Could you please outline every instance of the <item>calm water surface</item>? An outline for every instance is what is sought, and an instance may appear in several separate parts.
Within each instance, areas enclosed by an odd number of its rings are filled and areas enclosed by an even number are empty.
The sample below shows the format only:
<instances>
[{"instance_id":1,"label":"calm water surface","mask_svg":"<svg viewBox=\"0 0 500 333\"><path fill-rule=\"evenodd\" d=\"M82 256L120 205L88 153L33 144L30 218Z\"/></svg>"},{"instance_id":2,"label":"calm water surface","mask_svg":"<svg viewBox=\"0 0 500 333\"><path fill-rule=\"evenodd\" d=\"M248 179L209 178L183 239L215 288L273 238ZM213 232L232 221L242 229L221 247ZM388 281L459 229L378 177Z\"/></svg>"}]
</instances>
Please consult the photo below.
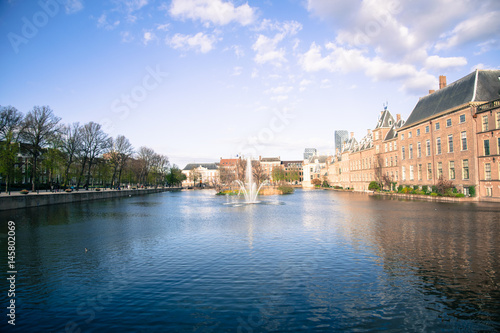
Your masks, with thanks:
<instances>
[{"instance_id":1,"label":"calm water surface","mask_svg":"<svg viewBox=\"0 0 500 333\"><path fill-rule=\"evenodd\" d=\"M0 267L7 276L7 220L16 221L16 332L263 332L337 331L366 332L375 330L392 332L500 331L500 206L491 204L467 204L412 202L369 197L361 194L298 190L294 195L264 198L268 204L237 207L223 204L231 199L215 196L209 191L166 193L104 201L1 212ZM0 300L3 311L0 327L13 329L7 323L7 282L3 279Z\"/></svg>"}]
</instances>

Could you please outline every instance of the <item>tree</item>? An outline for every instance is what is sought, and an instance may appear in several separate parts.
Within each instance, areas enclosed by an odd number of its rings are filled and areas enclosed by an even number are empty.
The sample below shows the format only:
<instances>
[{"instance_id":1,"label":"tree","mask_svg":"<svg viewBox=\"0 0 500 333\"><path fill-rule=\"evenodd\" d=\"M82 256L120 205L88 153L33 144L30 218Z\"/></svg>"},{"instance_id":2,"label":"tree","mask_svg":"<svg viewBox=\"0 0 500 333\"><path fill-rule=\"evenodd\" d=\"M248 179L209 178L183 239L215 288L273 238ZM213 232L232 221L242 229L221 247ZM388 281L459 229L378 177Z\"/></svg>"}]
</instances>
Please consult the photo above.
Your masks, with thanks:
<instances>
[{"instance_id":1,"label":"tree","mask_svg":"<svg viewBox=\"0 0 500 333\"><path fill-rule=\"evenodd\" d=\"M143 184L147 183L151 167L152 167L153 160L155 153L153 149L143 146L139 148L138 155L138 159L140 166L139 177L139 182Z\"/></svg>"},{"instance_id":2,"label":"tree","mask_svg":"<svg viewBox=\"0 0 500 333\"><path fill-rule=\"evenodd\" d=\"M230 187L232 183L236 180L236 168L234 169L230 167L222 166L219 169L218 176L220 184L223 187Z\"/></svg>"},{"instance_id":3,"label":"tree","mask_svg":"<svg viewBox=\"0 0 500 333\"><path fill-rule=\"evenodd\" d=\"M286 174L284 168L280 166L273 168L272 173L272 178L274 182L281 182L285 181L286 177Z\"/></svg>"},{"instance_id":4,"label":"tree","mask_svg":"<svg viewBox=\"0 0 500 333\"><path fill-rule=\"evenodd\" d=\"M181 170L174 164L170 169L166 176L166 180L169 186L181 185L183 181L187 178L185 174L183 174Z\"/></svg>"},{"instance_id":5,"label":"tree","mask_svg":"<svg viewBox=\"0 0 500 333\"><path fill-rule=\"evenodd\" d=\"M83 126L81 130L82 136L83 155L82 156L82 166L77 186L79 186L81 177L82 177L87 163L88 165L87 174L85 184L85 188L88 188L90 182L91 170L96 158L102 154L108 149L110 148L111 143L110 139L106 133L102 130L102 126L100 124L93 122L89 122Z\"/></svg>"},{"instance_id":6,"label":"tree","mask_svg":"<svg viewBox=\"0 0 500 333\"><path fill-rule=\"evenodd\" d=\"M369 185L368 189L372 191L379 191L380 189L379 183L375 181L371 181Z\"/></svg>"},{"instance_id":7,"label":"tree","mask_svg":"<svg viewBox=\"0 0 500 333\"><path fill-rule=\"evenodd\" d=\"M258 161L252 161L252 167L253 179L254 181L257 185L258 186L269 178L268 176L263 169L261 163Z\"/></svg>"},{"instance_id":8,"label":"tree","mask_svg":"<svg viewBox=\"0 0 500 333\"><path fill-rule=\"evenodd\" d=\"M315 186L320 186L322 183L320 179L316 178L312 180L311 179L311 184Z\"/></svg>"},{"instance_id":9,"label":"tree","mask_svg":"<svg viewBox=\"0 0 500 333\"><path fill-rule=\"evenodd\" d=\"M65 167L63 183L65 186L69 184L69 175L70 169L77 157L83 149L82 144L82 132L80 124L77 122L71 125L67 125L62 128L61 139L61 149L64 155L65 161Z\"/></svg>"},{"instance_id":10,"label":"tree","mask_svg":"<svg viewBox=\"0 0 500 333\"><path fill-rule=\"evenodd\" d=\"M442 175L438 180L438 182L436 186L437 188L438 193L442 195L449 195L454 187L453 184L454 183L450 180L445 180Z\"/></svg>"},{"instance_id":11,"label":"tree","mask_svg":"<svg viewBox=\"0 0 500 333\"><path fill-rule=\"evenodd\" d=\"M49 141L60 129L59 123L60 118L54 115L52 110L47 106L35 106L25 117L22 123L22 129L20 135L21 139L27 144L27 148L33 160L32 173L32 190L35 191L38 178L37 168L39 158Z\"/></svg>"},{"instance_id":12,"label":"tree","mask_svg":"<svg viewBox=\"0 0 500 333\"><path fill-rule=\"evenodd\" d=\"M193 186L196 186L197 181L200 180L201 180L201 175L197 168L194 168L189 171L189 177L188 177L190 182L193 182Z\"/></svg>"},{"instance_id":13,"label":"tree","mask_svg":"<svg viewBox=\"0 0 500 333\"><path fill-rule=\"evenodd\" d=\"M0 172L5 178L5 190L8 191L9 185L14 177L16 159L19 148L18 145L18 140L21 127L21 124L23 117L22 113L12 106L8 106L6 107L0 107Z\"/></svg>"},{"instance_id":14,"label":"tree","mask_svg":"<svg viewBox=\"0 0 500 333\"><path fill-rule=\"evenodd\" d=\"M374 163L374 172L375 180L378 184L380 186L378 187L383 189L383 176L384 178L383 169L383 160L381 155L379 154L377 155L376 155Z\"/></svg>"},{"instance_id":15,"label":"tree","mask_svg":"<svg viewBox=\"0 0 500 333\"><path fill-rule=\"evenodd\" d=\"M122 135L118 135L115 139L111 139L111 146L108 158L113 170L111 183L112 182L113 188L117 182L118 183L118 187L121 183L121 174L126 161L130 158L133 153L133 148L130 142L126 137Z\"/></svg>"}]
</instances>

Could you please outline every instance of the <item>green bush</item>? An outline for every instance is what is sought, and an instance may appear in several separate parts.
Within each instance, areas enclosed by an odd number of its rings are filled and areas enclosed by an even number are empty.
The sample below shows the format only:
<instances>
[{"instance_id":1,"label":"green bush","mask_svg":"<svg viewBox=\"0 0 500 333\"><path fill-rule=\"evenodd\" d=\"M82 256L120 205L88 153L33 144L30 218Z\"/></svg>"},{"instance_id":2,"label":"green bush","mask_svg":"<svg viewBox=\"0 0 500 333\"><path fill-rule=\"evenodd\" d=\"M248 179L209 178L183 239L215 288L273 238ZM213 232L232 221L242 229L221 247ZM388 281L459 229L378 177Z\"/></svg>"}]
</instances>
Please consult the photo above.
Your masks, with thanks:
<instances>
[{"instance_id":1,"label":"green bush","mask_svg":"<svg viewBox=\"0 0 500 333\"><path fill-rule=\"evenodd\" d=\"M462 193L457 193L456 192L455 197L462 198L466 196Z\"/></svg>"},{"instance_id":2,"label":"green bush","mask_svg":"<svg viewBox=\"0 0 500 333\"><path fill-rule=\"evenodd\" d=\"M282 192L282 194L290 194L294 192L294 188L290 186L286 185L280 185L278 188L278 190Z\"/></svg>"},{"instance_id":3,"label":"green bush","mask_svg":"<svg viewBox=\"0 0 500 333\"><path fill-rule=\"evenodd\" d=\"M425 195L426 193L424 191L420 190L417 190L416 189L415 194L421 195Z\"/></svg>"},{"instance_id":4,"label":"green bush","mask_svg":"<svg viewBox=\"0 0 500 333\"><path fill-rule=\"evenodd\" d=\"M423 185L422 188L422 190L426 195L428 191L428 186L427 185Z\"/></svg>"},{"instance_id":5,"label":"green bush","mask_svg":"<svg viewBox=\"0 0 500 333\"><path fill-rule=\"evenodd\" d=\"M474 197L476 193L475 186L470 186L469 189L469 195L472 197Z\"/></svg>"},{"instance_id":6,"label":"green bush","mask_svg":"<svg viewBox=\"0 0 500 333\"><path fill-rule=\"evenodd\" d=\"M432 191L433 193L437 193L438 191L438 190L437 186L432 186Z\"/></svg>"},{"instance_id":7,"label":"green bush","mask_svg":"<svg viewBox=\"0 0 500 333\"><path fill-rule=\"evenodd\" d=\"M398 191L398 193L402 193L404 187L401 185L399 185L397 189Z\"/></svg>"},{"instance_id":8,"label":"green bush","mask_svg":"<svg viewBox=\"0 0 500 333\"><path fill-rule=\"evenodd\" d=\"M419 186L418 185L414 185L413 188L415 190L419 190Z\"/></svg>"},{"instance_id":9,"label":"green bush","mask_svg":"<svg viewBox=\"0 0 500 333\"><path fill-rule=\"evenodd\" d=\"M380 186L379 185L376 181L371 181L373 182L370 182L368 189L374 191L378 191L380 190Z\"/></svg>"},{"instance_id":10,"label":"green bush","mask_svg":"<svg viewBox=\"0 0 500 333\"><path fill-rule=\"evenodd\" d=\"M438 196L438 194L434 192L433 191L430 195L434 197Z\"/></svg>"}]
</instances>

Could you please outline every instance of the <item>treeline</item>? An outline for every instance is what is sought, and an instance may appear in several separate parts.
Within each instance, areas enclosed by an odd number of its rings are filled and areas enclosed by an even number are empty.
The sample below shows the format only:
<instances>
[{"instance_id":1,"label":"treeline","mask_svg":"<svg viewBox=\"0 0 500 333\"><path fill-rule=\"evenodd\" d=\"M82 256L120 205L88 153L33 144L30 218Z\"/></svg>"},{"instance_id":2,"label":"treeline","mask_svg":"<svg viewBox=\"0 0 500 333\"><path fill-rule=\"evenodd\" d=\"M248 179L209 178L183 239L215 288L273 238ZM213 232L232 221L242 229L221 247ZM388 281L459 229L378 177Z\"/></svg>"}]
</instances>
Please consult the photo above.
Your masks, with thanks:
<instances>
[{"instance_id":1,"label":"treeline","mask_svg":"<svg viewBox=\"0 0 500 333\"><path fill-rule=\"evenodd\" d=\"M185 178L177 166L170 166L168 157L157 153L152 148L142 147L136 150L125 136L119 134L115 139L104 132L101 125L95 122L66 124L61 123L61 118L56 116L48 106L36 106L25 115L12 106L0 107L0 170L1 182L7 192L14 183L17 187L29 184L32 190L47 188L83 187L100 186L117 188L125 184L136 186L180 185Z\"/></svg>"}]
</instances>

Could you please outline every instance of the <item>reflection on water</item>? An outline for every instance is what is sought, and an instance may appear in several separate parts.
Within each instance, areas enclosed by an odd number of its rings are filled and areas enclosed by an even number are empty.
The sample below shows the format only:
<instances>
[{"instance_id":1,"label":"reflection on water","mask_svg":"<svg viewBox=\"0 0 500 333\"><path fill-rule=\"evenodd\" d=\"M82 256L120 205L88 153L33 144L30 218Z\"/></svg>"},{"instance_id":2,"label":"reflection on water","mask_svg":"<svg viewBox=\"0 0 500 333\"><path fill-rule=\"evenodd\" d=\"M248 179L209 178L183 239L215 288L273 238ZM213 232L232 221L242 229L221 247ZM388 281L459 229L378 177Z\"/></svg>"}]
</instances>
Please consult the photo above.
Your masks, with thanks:
<instances>
[{"instance_id":1,"label":"reflection on water","mask_svg":"<svg viewBox=\"0 0 500 333\"><path fill-rule=\"evenodd\" d=\"M298 190L294 195L265 198L265 205L226 205L228 198L218 197L207 191L191 191L68 205L52 206L1 213L0 261L6 273L6 220L16 221L16 261L18 272L16 300L18 318L15 326L21 331L148 331L225 332L302 331L491 331L500 330L500 292L499 263L500 209L494 205L415 202L369 197L363 194ZM6 293L1 293L0 300L4 305L8 301ZM9 290L5 281L2 290Z\"/></svg>"}]
</instances>

